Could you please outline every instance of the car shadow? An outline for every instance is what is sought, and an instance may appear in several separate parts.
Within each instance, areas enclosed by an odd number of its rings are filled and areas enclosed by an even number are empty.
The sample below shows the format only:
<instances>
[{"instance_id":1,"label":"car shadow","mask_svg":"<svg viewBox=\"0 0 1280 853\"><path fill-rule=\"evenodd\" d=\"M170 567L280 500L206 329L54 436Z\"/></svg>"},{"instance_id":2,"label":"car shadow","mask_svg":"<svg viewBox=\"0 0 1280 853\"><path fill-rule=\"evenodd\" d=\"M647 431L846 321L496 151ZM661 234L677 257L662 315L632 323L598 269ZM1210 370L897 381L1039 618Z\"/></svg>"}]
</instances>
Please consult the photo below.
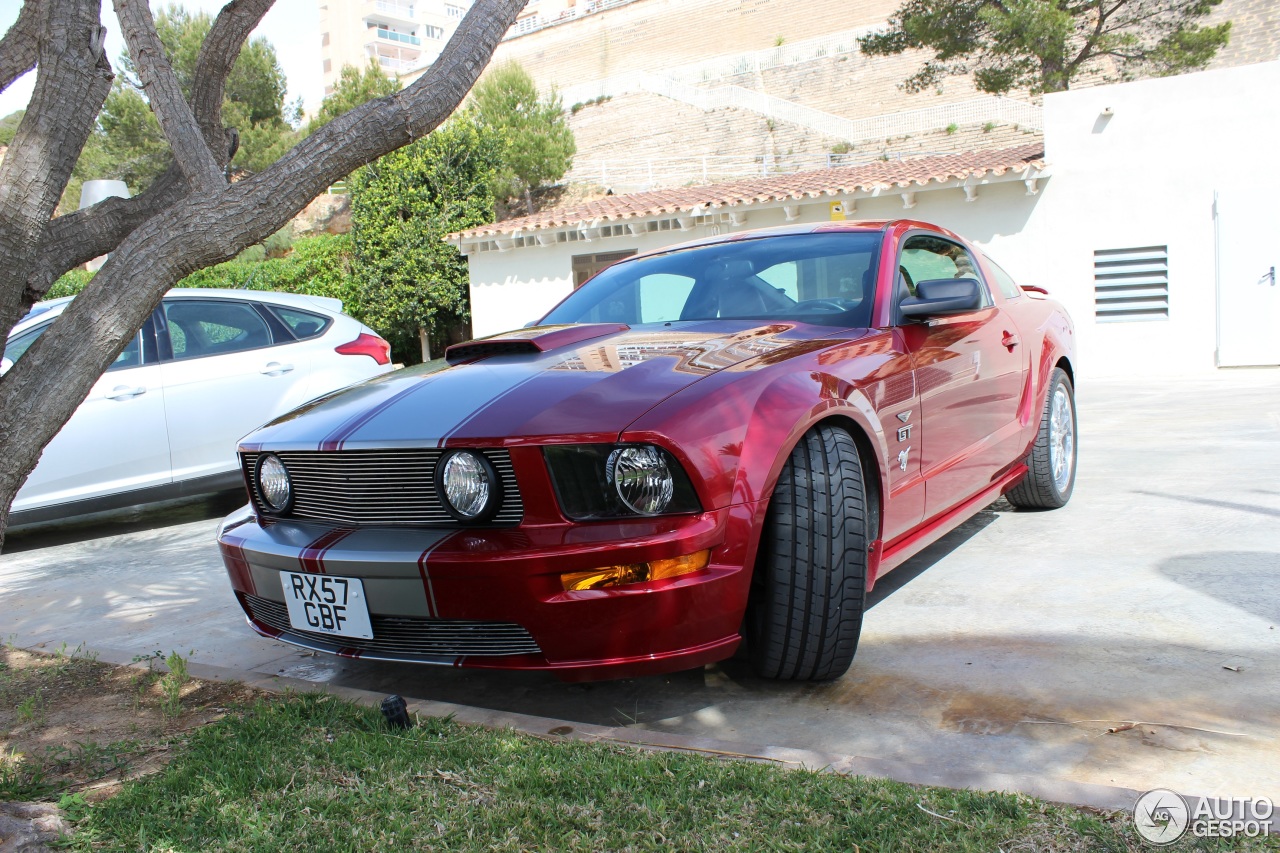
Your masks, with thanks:
<instances>
[{"instance_id":1,"label":"car shadow","mask_svg":"<svg viewBox=\"0 0 1280 853\"><path fill-rule=\"evenodd\" d=\"M223 517L244 504L246 499L242 488L210 495L190 497L90 514L68 519L10 527L5 534L3 554L11 554L54 546L78 543L108 537L157 529Z\"/></svg>"},{"instance_id":2,"label":"car shadow","mask_svg":"<svg viewBox=\"0 0 1280 853\"><path fill-rule=\"evenodd\" d=\"M1273 624L1280 624L1280 587L1276 583L1277 574L1280 570L1280 553L1260 551L1216 551L1180 555L1165 560L1157 565L1157 571L1175 582L1259 617Z\"/></svg>"}]
</instances>

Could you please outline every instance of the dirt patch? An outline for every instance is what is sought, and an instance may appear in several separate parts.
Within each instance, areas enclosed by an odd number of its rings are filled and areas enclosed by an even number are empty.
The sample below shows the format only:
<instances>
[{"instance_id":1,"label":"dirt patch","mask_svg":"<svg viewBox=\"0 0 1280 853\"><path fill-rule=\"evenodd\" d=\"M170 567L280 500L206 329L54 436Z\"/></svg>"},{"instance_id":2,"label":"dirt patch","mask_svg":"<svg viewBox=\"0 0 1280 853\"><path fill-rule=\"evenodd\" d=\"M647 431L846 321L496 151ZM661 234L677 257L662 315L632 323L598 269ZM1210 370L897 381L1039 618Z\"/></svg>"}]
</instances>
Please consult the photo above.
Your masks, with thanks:
<instances>
[{"instance_id":1,"label":"dirt patch","mask_svg":"<svg viewBox=\"0 0 1280 853\"><path fill-rule=\"evenodd\" d=\"M178 674L171 673L158 654L134 667L108 666L67 648L48 655L10 648L0 648L0 801L92 802L112 795L123 781L151 773L164 765L175 736L223 717L227 710L250 699L255 693L240 684L209 682L179 676L186 661L173 659Z\"/></svg>"}]
</instances>

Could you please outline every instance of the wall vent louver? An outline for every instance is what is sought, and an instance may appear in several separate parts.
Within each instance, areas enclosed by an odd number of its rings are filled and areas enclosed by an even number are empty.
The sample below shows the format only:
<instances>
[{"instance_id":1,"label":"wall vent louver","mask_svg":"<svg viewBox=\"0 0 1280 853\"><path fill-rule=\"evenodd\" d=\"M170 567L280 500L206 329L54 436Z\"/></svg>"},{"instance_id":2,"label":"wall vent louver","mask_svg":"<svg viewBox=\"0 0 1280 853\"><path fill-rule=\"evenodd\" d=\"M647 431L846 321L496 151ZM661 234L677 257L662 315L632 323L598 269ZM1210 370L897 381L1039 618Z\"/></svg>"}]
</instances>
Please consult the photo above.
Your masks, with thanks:
<instances>
[{"instance_id":1,"label":"wall vent louver","mask_svg":"<svg viewBox=\"0 0 1280 853\"><path fill-rule=\"evenodd\" d=\"M1095 309L1097 322L1122 322L1167 320L1169 316L1168 253L1166 245L1103 250L1094 250Z\"/></svg>"}]
</instances>

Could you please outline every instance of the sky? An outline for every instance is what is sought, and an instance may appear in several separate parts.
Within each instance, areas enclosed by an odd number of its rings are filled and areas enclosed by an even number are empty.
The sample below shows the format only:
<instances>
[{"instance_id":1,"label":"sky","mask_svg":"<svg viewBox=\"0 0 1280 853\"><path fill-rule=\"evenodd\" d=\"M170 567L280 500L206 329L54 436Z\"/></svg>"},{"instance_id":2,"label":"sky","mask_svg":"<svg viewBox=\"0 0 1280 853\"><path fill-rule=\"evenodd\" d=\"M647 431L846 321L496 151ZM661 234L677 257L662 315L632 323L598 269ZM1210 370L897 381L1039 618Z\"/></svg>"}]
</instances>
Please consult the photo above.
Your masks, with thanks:
<instances>
[{"instance_id":1,"label":"sky","mask_svg":"<svg viewBox=\"0 0 1280 853\"><path fill-rule=\"evenodd\" d=\"M275 48L279 62L288 79L288 102L301 95L309 113L317 108L324 94L321 68L318 0L277 0L253 34L265 36ZM35 74L31 72L14 83L0 95L0 118L26 106L34 84ZM107 43L108 54L114 66L125 45L110 0L103 0L103 24L108 28ZM6 31L17 18L22 0L0 0L0 32ZM207 11L212 17L224 4L223 0L182 0L181 4L189 9ZM170 3L152 1L153 12L160 10Z\"/></svg>"}]
</instances>

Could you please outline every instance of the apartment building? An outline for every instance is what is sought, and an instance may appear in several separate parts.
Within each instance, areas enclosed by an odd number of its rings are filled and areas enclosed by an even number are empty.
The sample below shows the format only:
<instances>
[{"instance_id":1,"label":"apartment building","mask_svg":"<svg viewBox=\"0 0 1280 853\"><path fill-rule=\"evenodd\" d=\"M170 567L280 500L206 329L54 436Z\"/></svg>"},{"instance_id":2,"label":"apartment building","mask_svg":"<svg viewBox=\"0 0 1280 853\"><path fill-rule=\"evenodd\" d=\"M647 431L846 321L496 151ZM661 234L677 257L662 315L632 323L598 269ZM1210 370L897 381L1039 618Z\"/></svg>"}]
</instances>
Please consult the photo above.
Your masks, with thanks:
<instances>
[{"instance_id":1,"label":"apartment building","mask_svg":"<svg viewBox=\"0 0 1280 853\"><path fill-rule=\"evenodd\" d=\"M331 93L344 65L362 67L372 59L376 60L388 75L404 75L427 67L436 59L471 5L472 0L319 0L322 68L326 94Z\"/></svg>"}]
</instances>

